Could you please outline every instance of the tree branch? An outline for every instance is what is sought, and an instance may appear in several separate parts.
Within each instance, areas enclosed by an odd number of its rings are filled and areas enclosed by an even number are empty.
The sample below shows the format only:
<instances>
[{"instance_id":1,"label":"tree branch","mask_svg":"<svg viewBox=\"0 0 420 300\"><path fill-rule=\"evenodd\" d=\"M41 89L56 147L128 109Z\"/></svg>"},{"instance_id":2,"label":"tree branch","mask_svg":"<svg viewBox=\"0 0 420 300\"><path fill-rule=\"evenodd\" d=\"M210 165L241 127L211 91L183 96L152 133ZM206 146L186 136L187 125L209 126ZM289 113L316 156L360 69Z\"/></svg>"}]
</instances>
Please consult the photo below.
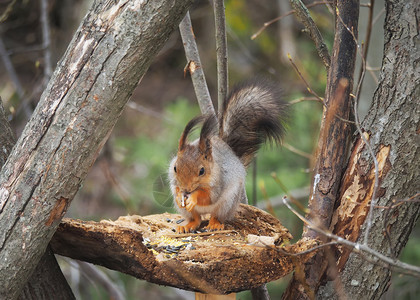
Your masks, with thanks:
<instances>
[{"instance_id":1,"label":"tree branch","mask_svg":"<svg viewBox=\"0 0 420 300\"><path fill-rule=\"evenodd\" d=\"M228 90L228 54L227 45L226 28L225 13L224 0L214 0L215 29L216 35L216 44L217 66L218 90L218 111L220 116L222 112L223 102L227 96Z\"/></svg>"},{"instance_id":2,"label":"tree branch","mask_svg":"<svg viewBox=\"0 0 420 300\"><path fill-rule=\"evenodd\" d=\"M301 215L294 209L290 205L286 197L284 197L283 202L291 211L309 227L313 230L329 239L336 241L336 243L340 244L348 248L353 252L361 255L363 259L375 264L398 271L400 273L416 277L420 279L420 267L408 264L400 261L393 258L388 257L373 249L369 247L365 244L356 243L343 238L334 234L330 232L326 229L321 228L310 221ZM372 258L367 257L366 255L370 255Z\"/></svg>"},{"instance_id":3,"label":"tree branch","mask_svg":"<svg viewBox=\"0 0 420 300\"><path fill-rule=\"evenodd\" d=\"M227 224L228 231L217 232L203 234L188 234L174 235L172 230L182 216L167 213L147 216L124 216L115 221L103 221L99 222L64 219L55 234L51 243L54 251L58 254L101 265L154 283L168 285L187 290L197 291L202 293L223 294L245 290L252 288L286 275L293 270L294 264L303 262L315 253L306 251L318 245L317 241L307 239L301 240L291 246L288 242L292 237L286 228L274 217L266 212L252 206L241 204L234 220ZM249 236L257 236L271 241L272 248L267 249L264 243L258 239L251 241ZM239 274L231 271L238 270ZM294 254L300 254L297 258Z\"/></svg>"},{"instance_id":4,"label":"tree branch","mask_svg":"<svg viewBox=\"0 0 420 300\"><path fill-rule=\"evenodd\" d=\"M44 85L48 82L51 76L52 72L51 50L50 47L51 42L50 35L50 29L48 17L48 0L41 0L40 11L40 19L42 31L42 45L44 56Z\"/></svg>"},{"instance_id":5,"label":"tree branch","mask_svg":"<svg viewBox=\"0 0 420 300\"><path fill-rule=\"evenodd\" d=\"M311 38L314 41L318 54L323 62L326 69L329 69L331 63L331 59L326 45L321 34L318 29L309 12L305 5L299 0L290 0L293 9L294 9L296 17L303 23L305 27L308 31Z\"/></svg>"},{"instance_id":6,"label":"tree branch","mask_svg":"<svg viewBox=\"0 0 420 300\"><path fill-rule=\"evenodd\" d=\"M211 99L200 58L192 26L189 11L187 13L181 22L179 28L181 35L187 60L187 64L186 69L190 73L194 87L195 92L202 114L215 114L215 112Z\"/></svg>"}]
</instances>

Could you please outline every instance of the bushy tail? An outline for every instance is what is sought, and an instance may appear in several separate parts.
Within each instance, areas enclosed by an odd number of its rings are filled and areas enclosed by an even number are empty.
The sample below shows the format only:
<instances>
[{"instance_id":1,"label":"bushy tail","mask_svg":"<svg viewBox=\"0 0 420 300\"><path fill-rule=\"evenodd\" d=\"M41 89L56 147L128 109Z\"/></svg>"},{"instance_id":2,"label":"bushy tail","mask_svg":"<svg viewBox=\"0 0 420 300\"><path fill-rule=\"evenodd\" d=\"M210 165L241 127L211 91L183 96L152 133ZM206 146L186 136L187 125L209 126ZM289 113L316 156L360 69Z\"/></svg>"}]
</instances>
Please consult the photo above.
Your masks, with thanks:
<instances>
[{"instance_id":1,"label":"bushy tail","mask_svg":"<svg viewBox=\"0 0 420 300\"><path fill-rule=\"evenodd\" d=\"M280 143L285 131L284 124L287 118L287 105L280 100L281 91L277 84L261 78L257 78L245 82L235 87L224 102L222 115L219 120L219 135L233 150L246 167L251 162L261 145L266 141L276 143Z\"/></svg>"}]
</instances>

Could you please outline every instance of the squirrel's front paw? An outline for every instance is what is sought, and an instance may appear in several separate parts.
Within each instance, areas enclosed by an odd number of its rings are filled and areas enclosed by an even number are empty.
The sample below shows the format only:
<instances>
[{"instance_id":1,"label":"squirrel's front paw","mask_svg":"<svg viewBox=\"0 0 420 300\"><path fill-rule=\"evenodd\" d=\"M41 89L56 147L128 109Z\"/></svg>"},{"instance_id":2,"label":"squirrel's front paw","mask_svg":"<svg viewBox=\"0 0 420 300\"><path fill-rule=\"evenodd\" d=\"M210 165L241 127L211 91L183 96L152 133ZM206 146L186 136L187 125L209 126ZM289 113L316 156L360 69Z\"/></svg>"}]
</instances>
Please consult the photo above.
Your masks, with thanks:
<instances>
[{"instance_id":1,"label":"squirrel's front paw","mask_svg":"<svg viewBox=\"0 0 420 300\"><path fill-rule=\"evenodd\" d=\"M185 203L185 207L188 212L192 212L192 211L197 204L197 202L196 198L191 196L192 197L186 198Z\"/></svg>"},{"instance_id":2,"label":"squirrel's front paw","mask_svg":"<svg viewBox=\"0 0 420 300\"><path fill-rule=\"evenodd\" d=\"M184 208L185 206L185 202L183 200L183 196L181 192L180 191L179 187L176 187L176 193L175 200L177 204L180 208Z\"/></svg>"}]
</instances>

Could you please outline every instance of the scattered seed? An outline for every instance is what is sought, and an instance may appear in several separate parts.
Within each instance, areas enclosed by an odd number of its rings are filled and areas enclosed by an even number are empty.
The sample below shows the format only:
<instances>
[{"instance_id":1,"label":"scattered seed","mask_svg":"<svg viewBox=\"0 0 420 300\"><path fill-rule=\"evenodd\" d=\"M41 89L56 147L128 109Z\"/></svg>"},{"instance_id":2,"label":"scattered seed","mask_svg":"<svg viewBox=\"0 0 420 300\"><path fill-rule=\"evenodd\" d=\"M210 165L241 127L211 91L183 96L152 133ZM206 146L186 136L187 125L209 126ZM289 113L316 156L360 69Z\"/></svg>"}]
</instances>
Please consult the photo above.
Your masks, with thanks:
<instances>
[{"instance_id":1,"label":"scattered seed","mask_svg":"<svg viewBox=\"0 0 420 300\"><path fill-rule=\"evenodd\" d=\"M178 224L182 223L185 219L179 219L181 220L177 220L176 223Z\"/></svg>"},{"instance_id":2,"label":"scattered seed","mask_svg":"<svg viewBox=\"0 0 420 300\"><path fill-rule=\"evenodd\" d=\"M178 250L171 249L167 249L166 252L166 253L170 253L173 254L178 253Z\"/></svg>"}]
</instances>

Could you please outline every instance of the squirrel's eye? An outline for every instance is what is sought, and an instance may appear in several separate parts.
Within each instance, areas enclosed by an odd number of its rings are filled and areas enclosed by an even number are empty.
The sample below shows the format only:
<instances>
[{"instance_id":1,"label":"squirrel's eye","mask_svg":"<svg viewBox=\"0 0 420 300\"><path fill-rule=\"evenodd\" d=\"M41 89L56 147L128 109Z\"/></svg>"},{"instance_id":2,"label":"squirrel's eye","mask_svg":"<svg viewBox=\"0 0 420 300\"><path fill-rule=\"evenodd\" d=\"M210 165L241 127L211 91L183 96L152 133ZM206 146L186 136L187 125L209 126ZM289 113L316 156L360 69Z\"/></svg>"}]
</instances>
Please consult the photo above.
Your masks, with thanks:
<instances>
[{"instance_id":1,"label":"squirrel's eye","mask_svg":"<svg viewBox=\"0 0 420 300\"><path fill-rule=\"evenodd\" d=\"M205 171L206 170L202 167L199 172L199 176L200 176L204 175Z\"/></svg>"},{"instance_id":2,"label":"squirrel's eye","mask_svg":"<svg viewBox=\"0 0 420 300\"><path fill-rule=\"evenodd\" d=\"M174 166L174 171L176 174L177 171L176 166Z\"/></svg>"}]
</instances>

